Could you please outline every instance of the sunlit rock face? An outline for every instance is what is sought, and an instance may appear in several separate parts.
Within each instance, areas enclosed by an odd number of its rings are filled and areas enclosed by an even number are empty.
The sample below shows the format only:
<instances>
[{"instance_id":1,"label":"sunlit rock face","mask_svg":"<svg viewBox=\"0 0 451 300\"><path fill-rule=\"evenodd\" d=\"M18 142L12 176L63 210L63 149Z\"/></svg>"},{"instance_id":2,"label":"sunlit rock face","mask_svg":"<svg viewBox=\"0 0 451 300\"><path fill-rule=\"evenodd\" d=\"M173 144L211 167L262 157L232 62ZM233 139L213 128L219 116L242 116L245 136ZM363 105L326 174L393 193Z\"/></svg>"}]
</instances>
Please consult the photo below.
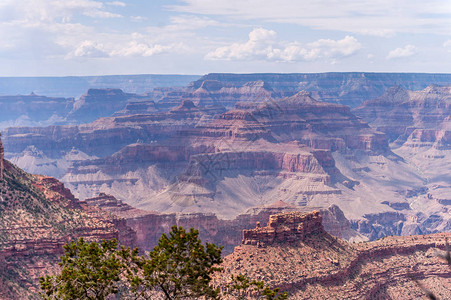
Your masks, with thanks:
<instances>
[{"instance_id":1,"label":"sunlit rock face","mask_svg":"<svg viewBox=\"0 0 451 300\"><path fill-rule=\"evenodd\" d=\"M322 299L330 297L339 299L384 298L391 299L395 298L414 299L424 297L424 287L437 297L450 298L449 266L443 258L436 254L445 254L446 240L450 238L450 233L430 235L399 237L387 237L378 241L352 244L332 236L325 231L321 223L321 213L314 211L306 213L293 212L271 215L267 226L257 225L255 229L244 230L242 244L234 249L233 253L225 257L222 265L223 271L214 278L214 282L221 289L230 280L231 276L241 274L253 279L264 281L273 287L289 292L289 297L293 299ZM366 282L362 285L362 277Z\"/></svg>"}]
</instances>

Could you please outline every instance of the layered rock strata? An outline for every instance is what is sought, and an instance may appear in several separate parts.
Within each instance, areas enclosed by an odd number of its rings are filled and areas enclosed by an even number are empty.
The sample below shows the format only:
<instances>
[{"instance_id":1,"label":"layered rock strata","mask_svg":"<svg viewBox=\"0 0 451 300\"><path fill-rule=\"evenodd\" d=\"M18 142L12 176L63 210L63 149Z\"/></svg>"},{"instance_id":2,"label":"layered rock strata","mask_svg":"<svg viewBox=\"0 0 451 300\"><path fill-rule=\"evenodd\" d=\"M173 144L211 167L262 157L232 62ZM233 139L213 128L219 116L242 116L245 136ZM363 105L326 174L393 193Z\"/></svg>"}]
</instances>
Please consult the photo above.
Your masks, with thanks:
<instances>
[{"instance_id":1,"label":"layered rock strata","mask_svg":"<svg viewBox=\"0 0 451 300\"><path fill-rule=\"evenodd\" d=\"M87 199L101 192L112 194L136 208L169 213L215 213L221 218L233 219L248 208L258 205L265 205L281 200L294 205L322 206L339 205L349 219L353 220L354 227L370 238L377 238L386 234L419 232L427 233L445 230L448 213L441 203L446 203L446 182L437 184L438 188L417 196L405 196L403 190L419 190L426 180L416 169L390 151L386 136L352 114L347 106L317 101L305 91L277 101L271 100L224 112L224 108L197 106L193 101L185 99L170 111L102 118L90 124L75 126L59 126L43 128L10 129L5 132L8 150L20 156L17 161L34 168L34 172L53 174L62 179L78 198ZM376 217L367 222L365 216L375 215L384 220L384 214L398 212L403 218L395 225L378 221ZM219 91L217 83L210 82L201 88ZM28 138L39 147L32 149L26 145ZM431 215L438 215L442 223L428 220ZM434 210L425 211L423 207L417 207L420 202ZM442 153L427 153L435 158ZM419 211L424 215L415 217ZM263 84L260 88L268 88Z\"/></svg>"},{"instance_id":2,"label":"layered rock strata","mask_svg":"<svg viewBox=\"0 0 451 300\"><path fill-rule=\"evenodd\" d=\"M263 280L273 287L277 287L290 293L290 299L323 299L327 297L353 299L392 298L415 299L426 296L418 283L434 293L436 297L445 298L450 297L450 274L449 265L435 253L444 253L445 239L450 238L450 234L440 234L425 236L389 237L373 242L350 244L327 234L322 228L317 213L303 214L293 213L273 216L273 221L269 227L259 228L244 232L243 244L235 248L234 253L226 257L223 264L224 272L216 278L219 286L229 280L231 274L244 274L252 279ZM274 232L278 242L267 237L269 232Z\"/></svg>"},{"instance_id":3,"label":"layered rock strata","mask_svg":"<svg viewBox=\"0 0 451 300\"><path fill-rule=\"evenodd\" d=\"M234 247L240 244L242 239L242 229L252 229L257 222L263 226L271 221L270 215L289 211L297 211L304 215L313 210L318 209L323 217L326 230L341 238L354 241L365 240L364 236L360 235L350 227L350 222L344 217L343 213L337 206L333 206L326 208L318 208L292 205L279 201L267 206L254 207L230 220L224 220L211 213L171 214L165 214L137 209L130 206L117 199L113 196L102 193L96 197L85 199L87 204L100 208L126 220L127 225L137 233L137 245L143 250L148 251L157 245L158 240L162 233L168 233L173 225L182 226L186 228L194 227L199 230L202 241L211 242L224 247L223 253L227 254L232 252Z\"/></svg>"},{"instance_id":4,"label":"layered rock strata","mask_svg":"<svg viewBox=\"0 0 451 300\"><path fill-rule=\"evenodd\" d=\"M148 143L166 139L174 135L179 131L188 129L213 119L218 115L224 112L224 108L219 107L201 108L193 106L191 102L187 101L168 112L162 112L153 114L120 116L108 118L101 118L92 123L75 126L76 125L40 127L22 127L5 129L2 133L5 146L10 153L19 153L25 150L28 146L33 145L49 157L58 157L63 152L69 152L74 148L90 155L101 156L111 155L123 147L133 143Z\"/></svg>"},{"instance_id":5,"label":"layered rock strata","mask_svg":"<svg viewBox=\"0 0 451 300\"><path fill-rule=\"evenodd\" d=\"M51 177L40 175L33 175L26 173L7 161L0 155L3 176L0 181L0 259L2 266L0 273L3 288L0 288L0 298L7 299L30 298L37 298L39 290L38 278L46 273L51 272L53 268L46 269L42 267L54 263L63 252L63 245L72 240L82 237L88 241L99 241L107 239L119 238L121 243L132 246L136 243L136 234L126 225L125 220L97 208L92 208L77 200L67 188L59 181Z\"/></svg>"},{"instance_id":6,"label":"layered rock strata","mask_svg":"<svg viewBox=\"0 0 451 300\"><path fill-rule=\"evenodd\" d=\"M229 91L239 90L247 86L264 87L265 92L270 94L273 99L279 99L284 97L291 96L302 90L310 91L316 99L322 99L327 102L334 102L354 107L359 106L365 99L373 99L383 94L387 89L395 84L400 84L403 88L413 90L421 90L431 84L435 84L442 85L451 83L451 79L449 74L381 73L370 73L355 72L349 73L275 74L235 74L213 73L205 75L188 86L189 91L195 91L202 88L214 96ZM248 97L249 100L259 102L256 98Z\"/></svg>"},{"instance_id":7,"label":"layered rock strata","mask_svg":"<svg viewBox=\"0 0 451 300\"><path fill-rule=\"evenodd\" d=\"M261 227L259 222L257 228L243 231L243 239L242 244L247 245L255 245L262 246L271 245L277 243L282 243L298 241L303 241L308 236L314 234L319 234L324 233L324 229L322 225L322 219L318 210L310 213L294 213L292 212L283 214L273 215L270 216L268 224L266 227Z\"/></svg>"},{"instance_id":8,"label":"layered rock strata","mask_svg":"<svg viewBox=\"0 0 451 300\"><path fill-rule=\"evenodd\" d=\"M353 110L356 115L360 116L367 121L370 125L385 133L393 141L398 139L397 144L401 144L407 141L418 141L419 146L423 143L437 143L439 147L448 145L449 139L449 134L445 125L446 121L451 114L451 87L431 85L420 91L412 91L406 90L399 86L395 86L391 88L382 96L373 100L366 101L359 107Z\"/></svg>"}]
</instances>

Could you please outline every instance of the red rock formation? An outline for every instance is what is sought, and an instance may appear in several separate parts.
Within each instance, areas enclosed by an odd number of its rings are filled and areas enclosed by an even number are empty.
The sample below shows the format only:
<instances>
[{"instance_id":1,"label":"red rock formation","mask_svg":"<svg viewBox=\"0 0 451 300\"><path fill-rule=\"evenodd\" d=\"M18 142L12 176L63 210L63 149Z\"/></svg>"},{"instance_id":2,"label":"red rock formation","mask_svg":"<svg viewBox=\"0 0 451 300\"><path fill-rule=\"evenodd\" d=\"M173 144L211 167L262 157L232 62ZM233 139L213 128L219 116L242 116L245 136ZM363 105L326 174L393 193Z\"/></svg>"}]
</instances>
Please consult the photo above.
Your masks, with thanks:
<instances>
[{"instance_id":1,"label":"red rock formation","mask_svg":"<svg viewBox=\"0 0 451 300\"><path fill-rule=\"evenodd\" d=\"M1 240L0 245L0 260L3 268L0 272L0 278L14 296L13 298L22 297L30 297L30 294L38 292L38 276L43 275L41 265L55 260L63 251L62 246L71 240L82 237L88 241L99 241L107 239L119 238L120 242L132 246L135 242L135 235L126 224L124 220L96 208L91 208L78 201L62 183L53 178L40 175L32 175L24 172L5 160L3 178L0 182L0 206L1 210L0 227ZM10 271L8 276L4 277L4 269ZM4 291L0 290L0 296Z\"/></svg>"},{"instance_id":2,"label":"red rock formation","mask_svg":"<svg viewBox=\"0 0 451 300\"><path fill-rule=\"evenodd\" d=\"M356 240L365 239L350 228L350 223L344 216L342 211L336 206L332 206L328 208L316 208L292 205L280 201L268 206L255 207L231 220L225 220L219 219L215 214L202 213L180 214L165 214L137 209L130 206L117 199L113 196L102 193L96 197L87 199L84 201L91 206L94 206L111 213L126 220L126 224L137 233L136 245L143 250L148 251L157 245L158 240L162 233L168 233L173 225L182 226L186 228L197 228L200 232L200 238L205 242L212 242L218 245L224 246L223 253L227 254L232 252L234 247L238 245L242 242L242 229L252 229L258 221L263 226L268 223L268 218L271 222L270 216L274 214L290 211L299 211L299 215L305 215L313 210L318 209L323 217L326 230L341 238Z\"/></svg>"},{"instance_id":3,"label":"red rock formation","mask_svg":"<svg viewBox=\"0 0 451 300\"><path fill-rule=\"evenodd\" d=\"M303 241L305 237L314 234L319 234L324 232L324 229L322 225L322 219L318 211L316 211L309 213L301 213L293 212L269 216L270 218L267 227L260 227L258 222L257 228L243 231L243 239L242 244L247 245L257 245L262 246L271 245L275 243L282 243L299 241Z\"/></svg>"},{"instance_id":4,"label":"red rock formation","mask_svg":"<svg viewBox=\"0 0 451 300\"><path fill-rule=\"evenodd\" d=\"M427 236L389 237L373 242L351 244L332 237L324 231L316 213L304 214L292 213L272 216L273 221L271 226L244 231L243 244L235 248L234 253L226 257L222 266L225 270L215 278L219 287L230 280L230 274L243 274L252 279L263 280L271 286L290 292L290 298L301 299L345 298L350 299L391 298L416 299L425 295L413 278L421 282L438 297L449 298L451 287L449 280L450 272L446 261L436 256L435 251L444 251L445 238L451 238L450 234L431 235Z\"/></svg>"}]
</instances>

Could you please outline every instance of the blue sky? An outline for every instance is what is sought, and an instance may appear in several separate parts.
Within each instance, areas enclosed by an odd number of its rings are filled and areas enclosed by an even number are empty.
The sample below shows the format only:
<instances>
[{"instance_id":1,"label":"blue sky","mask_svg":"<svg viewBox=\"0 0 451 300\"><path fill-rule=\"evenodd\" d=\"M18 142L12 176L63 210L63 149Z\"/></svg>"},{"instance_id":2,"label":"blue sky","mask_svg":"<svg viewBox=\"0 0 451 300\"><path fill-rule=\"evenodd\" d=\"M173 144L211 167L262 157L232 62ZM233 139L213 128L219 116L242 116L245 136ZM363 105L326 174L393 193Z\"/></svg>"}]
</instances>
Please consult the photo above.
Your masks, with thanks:
<instances>
[{"instance_id":1,"label":"blue sky","mask_svg":"<svg viewBox=\"0 0 451 300\"><path fill-rule=\"evenodd\" d=\"M249 73L254 72L327 72L350 71L394 72L434 72L449 73L451 69L451 1L385 0L222 0L135 0L125 1L65 0L0 0L0 76L49 76L127 74L203 74L213 72Z\"/></svg>"}]
</instances>

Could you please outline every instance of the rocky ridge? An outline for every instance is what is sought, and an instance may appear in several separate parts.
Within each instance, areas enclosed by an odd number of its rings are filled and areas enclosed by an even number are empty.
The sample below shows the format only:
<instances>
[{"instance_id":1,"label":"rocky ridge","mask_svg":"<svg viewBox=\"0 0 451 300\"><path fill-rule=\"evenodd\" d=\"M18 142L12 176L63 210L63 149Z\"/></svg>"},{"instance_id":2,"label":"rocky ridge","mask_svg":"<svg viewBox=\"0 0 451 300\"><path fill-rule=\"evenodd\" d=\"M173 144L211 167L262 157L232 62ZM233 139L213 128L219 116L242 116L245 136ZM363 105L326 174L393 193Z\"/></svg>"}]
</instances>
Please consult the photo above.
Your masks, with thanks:
<instances>
[{"instance_id":1,"label":"rocky ridge","mask_svg":"<svg viewBox=\"0 0 451 300\"><path fill-rule=\"evenodd\" d=\"M69 241L81 237L89 241L98 241L104 239L119 238L123 244L131 245L135 244L135 235L126 224L124 220L95 208L88 207L77 200L63 184L54 178L40 175L33 175L26 173L1 157L0 204L0 261L2 261L2 269L0 273L2 284L0 291L0 297L4 299L31 298L37 298L38 286L38 277L51 270L48 266L54 264L63 251L62 246Z\"/></svg>"},{"instance_id":2,"label":"rocky ridge","mask_svg":"<svg viewBox=\"0 0 451 300\"><path fill-rule=\"evenodd\" d=\"M219 285L225 283L231 274L244 274L253 279L264 280L274 287L290 292L290 299L322 299L326 296L336 298L359 299L388 298L416 299L424 296L424 292L412 278L414 278L440 298L450 298L450 269L446 262L435 254L444 250L445 238L449 238L450 234L440 234L425 236L389 237L373 242L350 244L334 237L325 232L321 224L318 212L302 214L298 212L271 216L272 221L267 226L243 231L243 244L236 247L234 253L224 258L224 272L216 279Z\"/></svg>"}]
</instances>

